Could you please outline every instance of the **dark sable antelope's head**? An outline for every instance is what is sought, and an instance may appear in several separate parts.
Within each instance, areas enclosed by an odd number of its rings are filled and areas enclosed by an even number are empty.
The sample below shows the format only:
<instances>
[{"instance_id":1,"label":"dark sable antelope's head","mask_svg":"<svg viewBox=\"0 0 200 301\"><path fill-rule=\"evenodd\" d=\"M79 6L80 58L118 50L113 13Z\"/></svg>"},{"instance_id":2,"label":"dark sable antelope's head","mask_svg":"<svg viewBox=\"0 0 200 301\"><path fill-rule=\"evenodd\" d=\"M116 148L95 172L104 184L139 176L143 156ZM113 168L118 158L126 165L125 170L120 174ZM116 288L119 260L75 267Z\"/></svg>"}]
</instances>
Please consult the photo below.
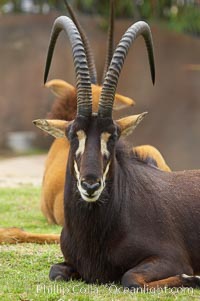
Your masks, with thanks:
<instances>
[{"instance_id":1,"label":"dark sable antelope's head","mask_svg":"<svg viewBox=\"0 0 200 301\"><path fill-rule=\"evenodd\" d=\"M98 200L106 185L106 181L109 171L109 169L114 157L115 146L120 136L127 135L132 131L143 118L146 113L127 117L114 121L112 118L112 112L114 99L119 76L121 70L126 56L131 44L141 34L144 38L148 52L152 79L154 82L154 67L153 48L151 34L149 27L145 22L138 22L132 25L125 33L113 54L112 59L105 76L99 101L98 112L92 112L91 72L88 66L88 59L83 41L74 23L67 17L60 17L56 19L53 28L48 53L45 74L45 82L48 75L54 48L59 33L63 30L67 33L71 43L75 68L76 78L77 100L77 117L72 121L39 119L34 121L35 125L57 138L62 137L66 137L70 142L70 153L68 165L70 164L71 175L75 177L78 189L83 200L90 202L94 202Z\"/></svg>"}]
</instances>

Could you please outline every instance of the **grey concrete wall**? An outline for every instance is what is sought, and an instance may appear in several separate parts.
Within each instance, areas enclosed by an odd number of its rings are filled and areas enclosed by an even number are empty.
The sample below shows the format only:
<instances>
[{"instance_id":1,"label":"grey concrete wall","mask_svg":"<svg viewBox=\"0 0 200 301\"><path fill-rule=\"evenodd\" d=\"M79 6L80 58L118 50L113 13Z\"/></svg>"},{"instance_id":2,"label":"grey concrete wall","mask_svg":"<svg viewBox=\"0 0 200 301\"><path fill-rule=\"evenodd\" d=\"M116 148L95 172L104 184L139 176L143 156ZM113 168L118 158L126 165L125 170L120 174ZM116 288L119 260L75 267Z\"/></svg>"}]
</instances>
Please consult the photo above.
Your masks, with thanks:
<instances>
[{"instance_id":1,"label":"grey concrete wall","mask_svg":"<svg viewBox=\"0 0 200 301\"><path fill-rule=\"evenodd\" d=\"M146 52L142 38L139 38L130 51L127 58L119 81L118 92L135 99L137 104L132 110L124 110L114 116L118 117L145 111L149 112L148 116L129 139L130 143L135 145L144 144L151 144L157 147L164 155L169 165L176 170L192 168L200 168L200 160L199 156L200 146L200 72L187 70L186 64L200 64L200 41L191 37L169 32L156 26L152 26L155 48L156 70L156 85L152 86ZM56 16L52 14L48 16L0 16L0 100L0 143L2 147L8 131L36 131L30 122L34 119L45 117L51 106L53 98L49 91L43 88L43 73L46 54L51 27ZM49 79L60 78L74 84L74 73L70 47L68 41L62 33L57 44ZM101 19L80 16L80 20L86 31L93 47L98 70L101 74L103 67L106 42L106 33L102 31L100 27ZM116 43L131 23L131 20L116 20ZM44 138L41 143L44 144Z\"/></svg>"}]
</instances>

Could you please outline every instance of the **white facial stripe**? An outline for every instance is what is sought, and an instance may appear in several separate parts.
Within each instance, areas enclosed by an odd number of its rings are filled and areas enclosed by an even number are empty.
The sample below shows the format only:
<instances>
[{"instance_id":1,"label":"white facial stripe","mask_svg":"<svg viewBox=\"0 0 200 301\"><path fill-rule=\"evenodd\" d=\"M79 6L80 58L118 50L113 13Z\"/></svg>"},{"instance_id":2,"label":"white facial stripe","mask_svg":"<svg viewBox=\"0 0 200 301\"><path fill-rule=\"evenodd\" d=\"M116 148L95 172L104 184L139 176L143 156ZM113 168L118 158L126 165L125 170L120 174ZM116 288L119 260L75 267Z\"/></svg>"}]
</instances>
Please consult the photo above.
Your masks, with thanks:
<instances>
[{"instance_id":1,"label":"white facial stripe","mask_svg":"<svg viewBox=\"0 0 200 301\"><path fill-rule=\"evenodd\" d=\"M83 130L79 130L78 132L77 130L77 134L79 142L79 146L77 150L76 151L76 156L81 155L84 153L85 147L86 135L84 131Z\"/></svg>"},{"instance_id":2,"label":"white facial stripe","mask_svg":"<svg viewBox=\"0 0 200 301\"><path fill-rule=\"evenodd\" d=\"M107 144L108 140L111 135L110 133L104 132L101 134L101 153L102 155L107 157L108 158L110 154L107 148Z\"/></svg>"},{"instance_id":3,"label":"white facial stripe","mask_svg":"<svg viewBox=\"0 0 200 301\"><path fill-rule=\"evenodd\" d=\"M80 175L76 161L74 161L74 167L76 175L77 181L81 180L80 179Z\"/></svg>"},{"instance_id":4,"label":"white facial stripe","mask_svg":"<svg viewBox=\"0 0 200 301\"><path fill-rule=\"evenodd\" d=\"M103 174L103 176L101 180L101 184L98 190L95 191L92 198L89 197L86 190L83 189L81 185L80 173L78 169L78 167L76 161L74 161L74 167L76 175L77 182L77 186L83 200L85 200L87 202L94 202L98 200L105 186L105 182L107 174L109 170L110 162L107 165L105 170Z\"/></svg>"},{"instance_id":5,"label":"white facial stripe","mask_svg":"<svg viewBox=\"0 0 200 301\"><path fill-rule=\"evenodd\" d=\"M76 175L77 183L77 187L80 193L82 198L86 201L89 201L87 202L94 200L87 197L87 192L82 188L81 184L80 173L78 169L78 167L76 161L74 161L74 167Z\"/></svg>"},{"instance_id":6,"label":"white facial stripe","mask_svg":"<svg viewBox=\"0 0 200 301\"><path fill-rule=\"evenodd\" d=\"M103 182L105 183L106 177L109 170L110 165L110 161L107 165L103 175ZM105 186L105 184L103 185Z\"/></svg>"}]
</instances>

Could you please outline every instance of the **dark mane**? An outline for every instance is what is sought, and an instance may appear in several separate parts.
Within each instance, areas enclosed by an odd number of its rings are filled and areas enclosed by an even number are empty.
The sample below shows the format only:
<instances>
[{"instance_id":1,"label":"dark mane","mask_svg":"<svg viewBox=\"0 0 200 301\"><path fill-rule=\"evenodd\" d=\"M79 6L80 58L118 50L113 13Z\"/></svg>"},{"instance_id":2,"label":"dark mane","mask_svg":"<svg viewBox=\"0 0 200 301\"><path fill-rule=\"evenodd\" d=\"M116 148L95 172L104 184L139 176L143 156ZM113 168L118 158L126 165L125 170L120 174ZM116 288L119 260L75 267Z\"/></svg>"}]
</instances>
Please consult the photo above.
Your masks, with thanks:
<instances>
[{"instance_id":1,"label":"dark mane","mask_svg":"<svg viewBox=\"0 0 200 301\"><path fill-rule=\"evenodd\" d=\"M141 159L141 155L137 150L137 148L130 147L130 145L126 142L123 140L119 140L116 146L116 157L119 162L123 162L123 159L124 157L128 159L129 160L137 161L145 164L150 166L154 168L157 168L157 164L156 160L149 156L148 156L144 158L142 157Z\"/></svg>"}]
</instances>

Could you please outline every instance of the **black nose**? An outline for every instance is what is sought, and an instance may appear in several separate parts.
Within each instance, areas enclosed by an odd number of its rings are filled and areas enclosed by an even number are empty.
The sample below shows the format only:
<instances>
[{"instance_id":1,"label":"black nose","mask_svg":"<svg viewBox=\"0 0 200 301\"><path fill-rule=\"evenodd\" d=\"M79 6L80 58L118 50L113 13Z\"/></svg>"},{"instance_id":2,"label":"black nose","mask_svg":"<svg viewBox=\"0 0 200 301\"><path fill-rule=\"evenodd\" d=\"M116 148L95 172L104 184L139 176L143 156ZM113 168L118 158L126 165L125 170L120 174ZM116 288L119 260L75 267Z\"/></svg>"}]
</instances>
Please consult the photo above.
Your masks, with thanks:
<instances>
[{"instance_id":1,"label":"black nose","mask_svg":"<svg viewBox=\"0 0 200 301\"><path fill-rule=\"evenodd\" d=\"M84 180L82 180L81 183L82 188L87 191L88 195L92 195L96 190L98 190L101 184L102 183L98 180L92 182L90 181L91 182Z\"/></svg>"}]
</instances>

